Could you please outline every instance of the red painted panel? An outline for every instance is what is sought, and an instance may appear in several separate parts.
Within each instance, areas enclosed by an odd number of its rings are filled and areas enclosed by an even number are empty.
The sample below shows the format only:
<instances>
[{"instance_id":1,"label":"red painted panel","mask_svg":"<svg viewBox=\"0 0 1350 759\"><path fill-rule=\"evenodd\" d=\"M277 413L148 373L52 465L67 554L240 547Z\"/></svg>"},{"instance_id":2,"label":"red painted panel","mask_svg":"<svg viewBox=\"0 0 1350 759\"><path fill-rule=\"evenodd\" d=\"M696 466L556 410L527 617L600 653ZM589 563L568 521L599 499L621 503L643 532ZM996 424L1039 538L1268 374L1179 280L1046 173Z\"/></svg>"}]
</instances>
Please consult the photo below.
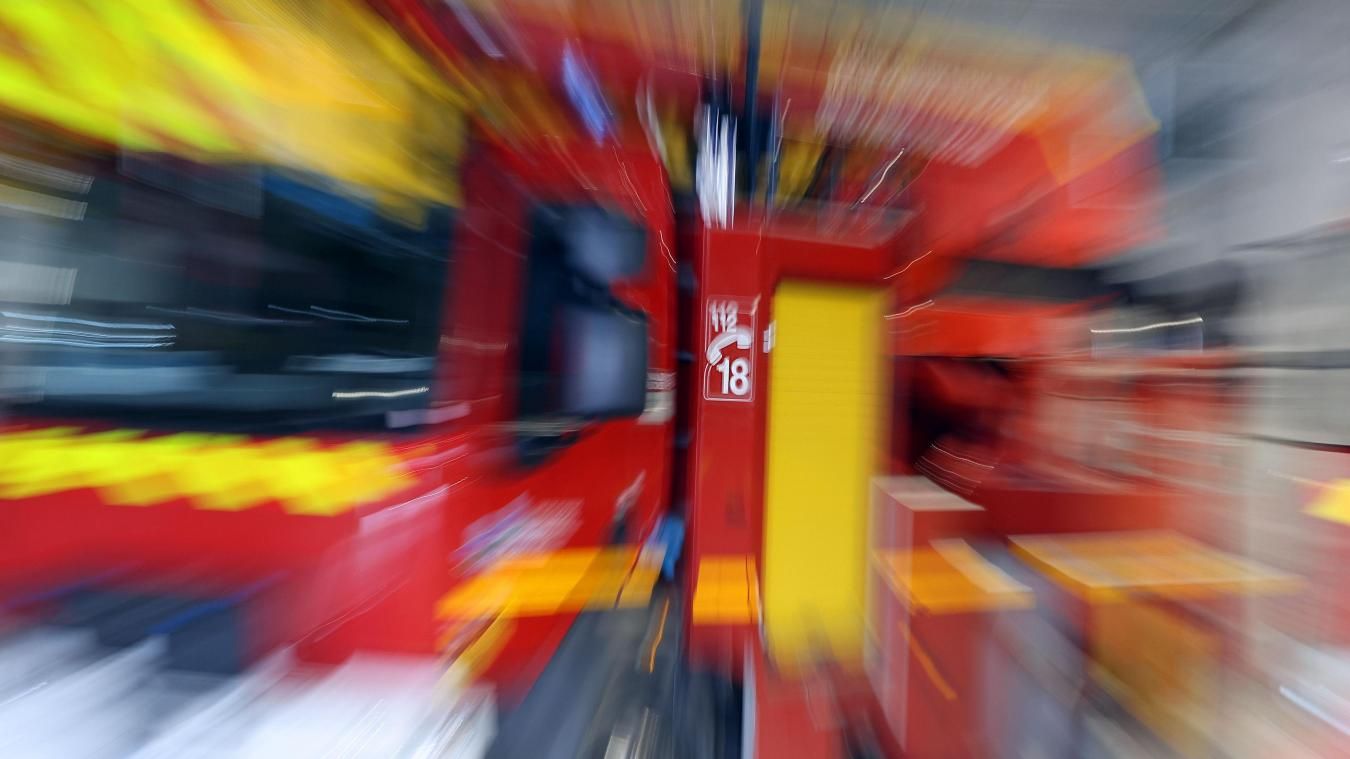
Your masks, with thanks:
<instances>
[{"instance_id":1,"label":"red painted panel","mask_svg":"<svg viewBox=\"0 0 1350 759\"><path fill-rule=\"evenodd\" d=\"M773 317L772 294L782 278L877 284L892 270L900 226L880 224L881 217L865 209L823 226L818 217L784 215L770 221L747 214L731 229L703 228L684 232L697 281L690 322L692 365L684 393L692 429L686 474L688 499L687 590L692 599L702 556L749 555L762 570L763 484ZM743 397L721 392L721 374L709 348L725 331L725 305L736 303L739 327L754 324L749 352L731 347L750 367L750 382ZM694 656L718 663L739 661L748 643L759 635L757 626L721 627L690 624L688 640Z\"/></svg>"},{"instance_id":2,"label":"red painted panel","mask_svg":"<svg viewBox=\"0 0 1350 759\"><path fill-rule=\"evenodd\" d=\"M593 420L567 445L528 469L513 453L511 433L503 425L514 412L516 360L513 347L520 317L521 265L526 242L526 212L531 202L599 202L627 213L648 231L646 267L613 288L616 298L649 317L648 387L668 382L674 370L672 212L660 162L646 151L628 151L609 146L555 144L533 155L509 154L487 148L469 161L465 176L467 202L458 219L435 394L442 421L410 436L380 435L404 462L407 484L394 493L332 517L302 516L284 511L281 504L261 503L235 512L195 508L178 495L147 506L112 506L91 489L0 501L0 590L35 592L112 568L108 582L209 581L220 590L268 579L283 585L285 599L270 622L308 658L333 662L361 649L433 653L442 631L433 616L436 599L473 571L461 548L474 521L516 506L528 517L558 509L569 514L555 547L597 545L611 540L615 521L626 521L629 541L644 539L667 506L671 420ZM575 617L570 613L518 625L491 672L505 685L517 688L535 677ZM310 435L323 446L351 441L352 435Z\"/></svg>"}]
</instances>

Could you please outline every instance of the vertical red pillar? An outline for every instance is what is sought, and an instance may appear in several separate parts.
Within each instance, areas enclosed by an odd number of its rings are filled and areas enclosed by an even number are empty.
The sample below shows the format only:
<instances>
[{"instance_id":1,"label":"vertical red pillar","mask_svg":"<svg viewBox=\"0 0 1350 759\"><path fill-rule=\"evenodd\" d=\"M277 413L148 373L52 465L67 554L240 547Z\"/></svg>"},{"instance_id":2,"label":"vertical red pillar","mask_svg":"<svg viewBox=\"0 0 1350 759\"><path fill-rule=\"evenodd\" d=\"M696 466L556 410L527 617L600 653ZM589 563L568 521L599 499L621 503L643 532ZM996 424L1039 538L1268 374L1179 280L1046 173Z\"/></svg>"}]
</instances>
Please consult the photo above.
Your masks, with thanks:
<instances>
[{"instance_id":1,"label":"vertical red pillar","mask_svg":"<svg viewBox=\"0 0 1350 759\"><path fill-rule=\"evenodd\" d=\"M692 233L687 250L692 250L696 283L693 295L690 349L691 363L686 390L693 427L688 454L688 498L687 581L690 654L697 660L725 665L739 672L741 655L758 634L758 583L761 552L764 450L763 437L767 400L767 352L772 336L760 230L756 224L748 228L718 229L704 227Z\"/></svg>"}]
</instances>

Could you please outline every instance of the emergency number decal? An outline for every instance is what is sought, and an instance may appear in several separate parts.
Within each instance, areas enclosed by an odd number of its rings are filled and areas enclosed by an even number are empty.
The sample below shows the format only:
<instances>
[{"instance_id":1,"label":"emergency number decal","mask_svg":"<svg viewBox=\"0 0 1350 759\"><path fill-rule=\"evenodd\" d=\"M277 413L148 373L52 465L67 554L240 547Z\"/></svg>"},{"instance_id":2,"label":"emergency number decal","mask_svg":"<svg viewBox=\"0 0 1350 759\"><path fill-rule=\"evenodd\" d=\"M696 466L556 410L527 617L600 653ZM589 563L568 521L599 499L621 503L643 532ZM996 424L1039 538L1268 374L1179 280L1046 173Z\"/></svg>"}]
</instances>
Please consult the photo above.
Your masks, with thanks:
<instances>
[{"instance_id":1,"label":"emergency number decal","mask_svg":"<svg viewBox=\"0 0 1350 759\"><path fill-rule=\"evenodd\" d=\"M756 338L756 301L748 298L714 297L706 301L705 344L703 382L703 398L713 401L748 402L753 400Z\"/></svg>"}]
</instances>

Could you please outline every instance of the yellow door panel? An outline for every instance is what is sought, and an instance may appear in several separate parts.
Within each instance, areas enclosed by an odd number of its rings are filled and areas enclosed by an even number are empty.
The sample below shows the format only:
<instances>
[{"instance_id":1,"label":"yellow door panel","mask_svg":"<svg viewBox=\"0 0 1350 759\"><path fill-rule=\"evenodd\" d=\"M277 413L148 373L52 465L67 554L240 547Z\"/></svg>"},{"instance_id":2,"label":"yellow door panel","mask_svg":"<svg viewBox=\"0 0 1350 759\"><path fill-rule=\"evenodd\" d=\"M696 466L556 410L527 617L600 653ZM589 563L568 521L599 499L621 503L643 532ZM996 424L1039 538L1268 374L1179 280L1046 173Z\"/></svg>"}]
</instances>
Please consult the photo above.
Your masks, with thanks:
<instances>
[{"instance_id":1,"label":"yellow door panel","mask_svg":"<svg viewBox=\"0 0 1350 759\"><path fill-rule=\"evenodd\" d=\"M831 655L845 662L856 662L861 655L867 551L868 482L876 471L885 424L886 388L881 354L884 295L879 290L785 281L777 290L773 307L776 343L770 361L764 536L764 622L770 650L787 667L803 659Z\"/></svg>"}]
</instances>

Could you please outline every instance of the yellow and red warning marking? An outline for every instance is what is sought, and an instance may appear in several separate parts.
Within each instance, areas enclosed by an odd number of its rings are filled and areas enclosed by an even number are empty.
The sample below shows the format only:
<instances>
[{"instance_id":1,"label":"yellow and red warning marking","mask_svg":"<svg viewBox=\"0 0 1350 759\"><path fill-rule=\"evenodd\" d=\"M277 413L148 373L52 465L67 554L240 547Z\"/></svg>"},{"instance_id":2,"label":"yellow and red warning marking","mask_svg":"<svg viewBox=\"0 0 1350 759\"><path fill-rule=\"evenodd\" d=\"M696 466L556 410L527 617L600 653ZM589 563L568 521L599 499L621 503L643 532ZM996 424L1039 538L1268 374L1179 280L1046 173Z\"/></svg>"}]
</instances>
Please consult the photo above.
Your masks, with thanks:
<instances>
[{"instance_id":1,"label":"yellow and red warning marking","mask_svg":"<svg viewBox=\"0 0 1350 759\"><path fill-rule=\"evenodd\" d=\"M93 490L104 504L127 506L147 506L185 499L196 509L237 512L274 502L290 515L335 516L392 495L410 484L410 477L399 451L388 443L373 441L330 443L303 437L256 440L237 435L187 433L154 435L138 430L124 429L87 433L71 426L0 432L0 500L20 500L77 490Z\"/></svg>"},{"instance_id":2,"label":"yellow and red warning marking","mask_svg":"<svg viewBox=\"0 0 1350 759\"><path fill-rule=\"evenodd\" d=\"M262 0L158 0L152 3L107 3L76 0L0 3L0 106L115 146L138 151L166 151L199 160L251 161L312 171L379 191L417 199L455 203L459 190L441 164L458 156L463 138L462 116L476 94L465 81L426 61L374 10L359 0L330 0L313 6Z\"/></svg>"}]
</instances>

